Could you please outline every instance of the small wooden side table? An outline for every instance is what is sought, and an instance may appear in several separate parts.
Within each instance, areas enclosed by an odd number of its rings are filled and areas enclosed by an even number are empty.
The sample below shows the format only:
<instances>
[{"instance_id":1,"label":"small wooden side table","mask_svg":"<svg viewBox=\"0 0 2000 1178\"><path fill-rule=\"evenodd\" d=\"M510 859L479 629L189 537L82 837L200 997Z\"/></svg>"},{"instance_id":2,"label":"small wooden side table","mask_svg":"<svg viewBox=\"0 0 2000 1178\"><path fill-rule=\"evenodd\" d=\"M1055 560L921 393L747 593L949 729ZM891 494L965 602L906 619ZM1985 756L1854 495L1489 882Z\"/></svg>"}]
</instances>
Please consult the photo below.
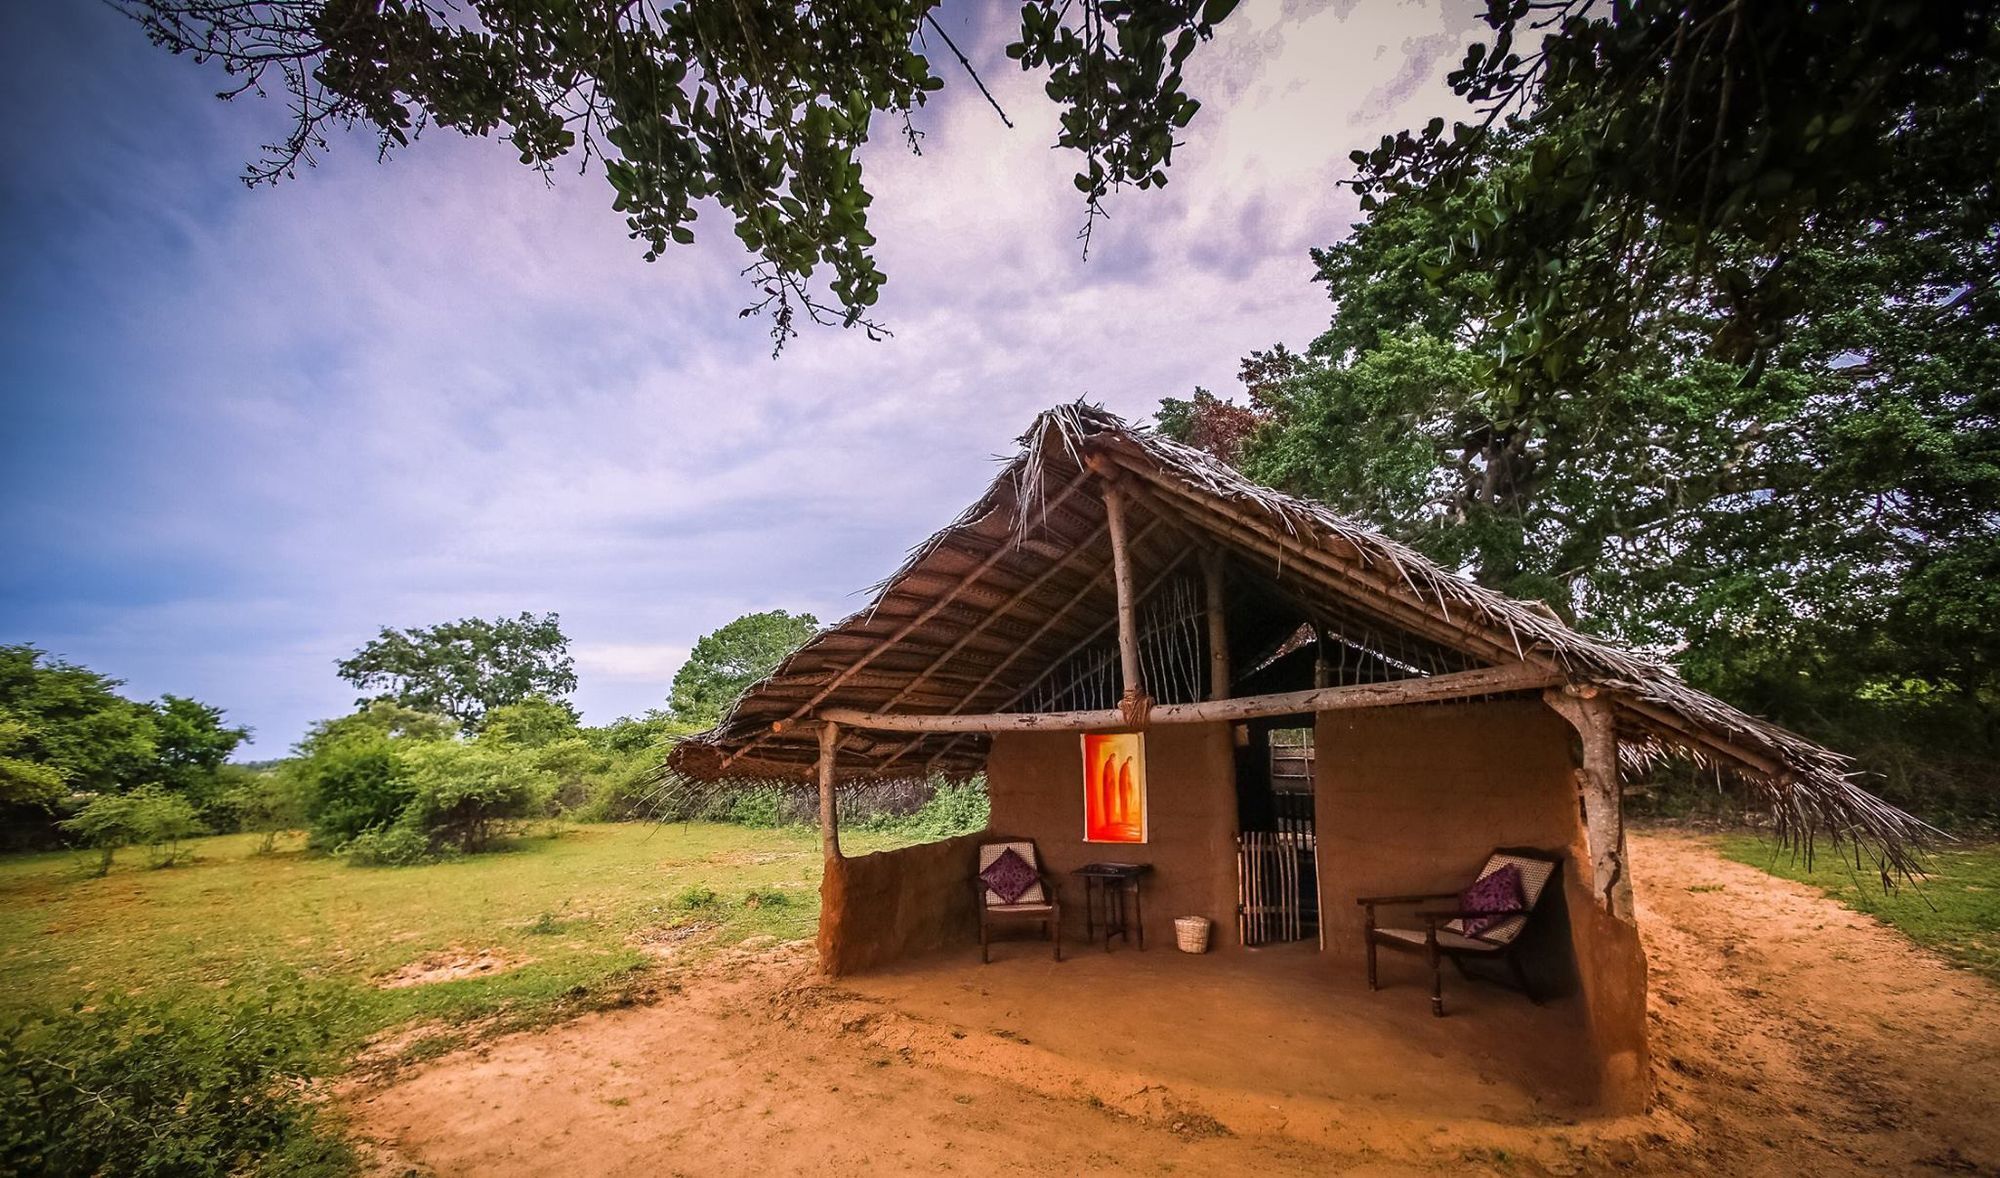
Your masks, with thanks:
<instances>
[{"instance_id":1,"label":"small wooden side table","mask_svg":"<svg viewBox=\"0 0 2000 1178\"><path fill-rule=\"evenodd\" d=\"M1108 953L1114 935L1129 943L1136 926L1138 949L1144 950L1143 909L1140 880L1153 870L1150 864L1094 862L1075 869L1070 873L1084 880L1087 940L1095 940L1098 922L1094 919L1098 903L1103 905L1104 948ZM1132 911L1128 916L1125 899L1129 895L1132 900Z\"/></svg>"}]
</instances>

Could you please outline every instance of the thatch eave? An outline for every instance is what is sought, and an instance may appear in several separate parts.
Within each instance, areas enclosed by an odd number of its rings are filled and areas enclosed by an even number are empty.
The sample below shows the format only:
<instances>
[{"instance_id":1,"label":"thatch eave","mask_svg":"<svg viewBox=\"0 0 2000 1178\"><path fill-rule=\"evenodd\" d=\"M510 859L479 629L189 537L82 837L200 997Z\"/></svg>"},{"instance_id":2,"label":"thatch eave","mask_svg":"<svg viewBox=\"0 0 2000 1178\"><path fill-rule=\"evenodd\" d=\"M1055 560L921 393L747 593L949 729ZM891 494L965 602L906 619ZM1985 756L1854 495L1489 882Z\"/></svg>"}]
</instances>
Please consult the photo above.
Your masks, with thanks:
<instances>
[{"instance_id":1,"label":"thatch eave","mask_svg":"<svg viewBox=\"0 0 2000 1178\"><path fill-rule=\"evenodd\" d=\"M1140 561L1165 577L1196 540L1218 546L1335 630L1395 631L1438 670L1522 660L1561 672L1575 688L1602 690L1616 706L1628 773L1668 754L1682 755L1747 783L1770 802L1780 837L1809 849L1818 837L1870 849L1884 872L1909 873L1932 829L1856 786L1846 758L1693 688L1656 660L1571 628L1541 606L1514 600L1445 570L1414 550L1317 503L1262 487L1205 453L1078 402L1042 413L984 494L946 527L911 550L900 568L877 586L870 604L818 635L738 698L716 728L682 742L669 758L668 772L697 780L804 780L817 757L816 737L798 722L825 706L867 711L1005 712L1101 619L1109 603L1098 487L1107 473L1133 488L1150 515ZM837 759L844 778L972 773L983 764L983 740L848 733Z\"/></svg>"}]
</instances>

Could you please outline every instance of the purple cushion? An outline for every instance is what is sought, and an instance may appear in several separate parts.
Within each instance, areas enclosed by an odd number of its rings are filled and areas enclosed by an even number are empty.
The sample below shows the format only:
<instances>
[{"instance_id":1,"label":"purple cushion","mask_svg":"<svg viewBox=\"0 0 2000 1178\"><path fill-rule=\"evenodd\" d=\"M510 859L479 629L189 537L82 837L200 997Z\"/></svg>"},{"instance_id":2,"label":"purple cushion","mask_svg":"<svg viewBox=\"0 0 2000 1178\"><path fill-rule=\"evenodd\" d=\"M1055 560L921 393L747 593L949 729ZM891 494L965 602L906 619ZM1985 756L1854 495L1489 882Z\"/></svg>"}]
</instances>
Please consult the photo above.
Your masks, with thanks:
<instances>
[{"instance_id":1,"label":"purple cushion","mask_svg":"<svg viewBox=\"0 0 2000 1178\"><path fill-rule=\"evenodd\" d=\"M1475 937L1512 915L1520 914L1526 906L1521 873L1517 866L1510 863L1485 876L1463 891L1459 897L1459 910L1468 913L1491 913L1491 917L1467 917L1463 919L1463 935Z\"/></svg>"},{"instance_id":2,"label":"purple cushion","mask_svg":"<svg viewBox=\"0 0 2000 1178\"><path fill-rule=\"evenodd\" d=\"M1002 851L980 875L987 888L1005 904L1017 903L1023 895L1038 882L1038 872L1014 849L1010 847Z\"/></svg>"}]
</instances>

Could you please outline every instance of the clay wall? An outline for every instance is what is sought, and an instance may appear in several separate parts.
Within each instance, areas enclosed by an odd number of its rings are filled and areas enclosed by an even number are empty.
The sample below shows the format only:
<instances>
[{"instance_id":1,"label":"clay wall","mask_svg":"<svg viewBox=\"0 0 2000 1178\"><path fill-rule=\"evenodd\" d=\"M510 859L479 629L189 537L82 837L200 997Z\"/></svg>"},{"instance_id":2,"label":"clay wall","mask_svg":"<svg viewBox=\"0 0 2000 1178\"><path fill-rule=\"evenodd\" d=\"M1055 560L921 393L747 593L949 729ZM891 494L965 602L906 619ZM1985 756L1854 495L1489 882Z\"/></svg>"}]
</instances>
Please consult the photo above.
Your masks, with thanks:
<instances>
[{"instance_id":1,"label":"clay wall","mask_svg":"<svg viewBox=\"0 0 2000 1178\"><path fill-rule=\"evenodd\" d=\"M971 879L975 870L978 843L986 836L975 834L895 850L840 859L827 864L821 887L822 907L817 941L822 970L833 976L861 971L949 945L975 945L977 922Z\"/></svg>"},{"instance_id":2,"label":"clay wall","mask_svg":"<svg viewBox=\"0 0 2000 1178\"><path fill-rule=\"evenodd\" d=\"M1581 992L1601 1072L1604 1103L1619 1112L1644 1105L1646 1078L1645 964L1634 925L1603 912L1593 896L1574 777L1578 757L1570 726L1537 699L1328 712L1317 720L1317 810L1322 908L1330 965L1360 971L1365 950L1360 896L1455 891L1466 885L1496 846L1529 847L1564 856L1561 894L1546 896L1523 949L1531 975L1544 991Z\"/></svg>"},{"instance_id":3,"label":"clay wall","mask_svg":"<svg viewBox=\"0 0 2000 1178\"><path fill-rule=\"evenodd\" d=\"M1171 947L1175 917L1198 914L1216 922L1211 947L1234 949L1236 896L1234 756L1230 726L1219 724L1157 726L1146 734L1145 751L1149 816L1148 841L1143 844L1086 843L1083 839L1082 751L1078 733L1004 733L995 736L988 763L988 784L992 802L991 830L1036 840L1047 871L1056 877L1064 909L1065 939L1081 939L1085 935L1084 885L1068 872L1091 861L1144 862L1154 866L1143 885L1145 934L1149 949Z\"/></svg>"}]
</instances>

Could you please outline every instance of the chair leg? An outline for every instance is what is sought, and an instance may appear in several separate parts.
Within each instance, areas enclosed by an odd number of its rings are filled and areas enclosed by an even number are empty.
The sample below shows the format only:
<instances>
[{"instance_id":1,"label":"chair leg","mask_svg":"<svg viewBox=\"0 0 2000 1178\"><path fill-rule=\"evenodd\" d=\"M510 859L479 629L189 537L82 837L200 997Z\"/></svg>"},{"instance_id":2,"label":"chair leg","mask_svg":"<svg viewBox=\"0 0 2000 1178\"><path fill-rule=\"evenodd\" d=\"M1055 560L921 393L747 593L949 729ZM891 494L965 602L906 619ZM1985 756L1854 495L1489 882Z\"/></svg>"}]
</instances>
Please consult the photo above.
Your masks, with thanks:
<instances>
[{"instance_id":1,"label":"chair leg","mask_svg":"<svg viewBox=\"0 0 2000 1178\"><path fill-rule=\"evenodd\" d=\"M1059 917L1044 922L1049 938L1053 942L1054 960L1060 962L1062 958Z\"/></svg>"},{"instance_id":2,"label":"chair leg","mask_svg":"<svg viewBox=\"0 0 2000 1178\"><path fill-rule=\"evenodd\" d=\"M1366 953L1367 976L1368 986L1371 991L1378 990L1377 946L1371 935L1367 940Z\"/></svg>"},{"instance_id":3,"label":"chair leg","mask_svg":"<svg viewBox=\"0 0 2000 1178\"><path fill-rule=\"evenodd\" d=\"M980 939L982 964L990 964L989 939L989 927L983 920L980 927Z\"/></svg>"},{"instance_id":4,"label":"chair leg","mask_svg":"<svg viewBox=\"0 0 2000 1178\"><path fill-rule=\"evenodd\" d=\"M1432 975L1432 990L1431 1001L1434 1017L1444 1017L1444 1008L1442 998L1442 985L1441 956L1433 933L1427 946Z\"/></svg>"},{"instance_id":5,"label":"chair leg","mask_svg":"<svg viewBox=\"0 0 2000 1178\"><path fill-rule=\"evenodd\" d=\"M1517 953L1506 953L1506 959L1511 973L1517 986L1532 1004L1540 1006L1541 998L1530 984Z\"/></svg>"}]
</instances>

